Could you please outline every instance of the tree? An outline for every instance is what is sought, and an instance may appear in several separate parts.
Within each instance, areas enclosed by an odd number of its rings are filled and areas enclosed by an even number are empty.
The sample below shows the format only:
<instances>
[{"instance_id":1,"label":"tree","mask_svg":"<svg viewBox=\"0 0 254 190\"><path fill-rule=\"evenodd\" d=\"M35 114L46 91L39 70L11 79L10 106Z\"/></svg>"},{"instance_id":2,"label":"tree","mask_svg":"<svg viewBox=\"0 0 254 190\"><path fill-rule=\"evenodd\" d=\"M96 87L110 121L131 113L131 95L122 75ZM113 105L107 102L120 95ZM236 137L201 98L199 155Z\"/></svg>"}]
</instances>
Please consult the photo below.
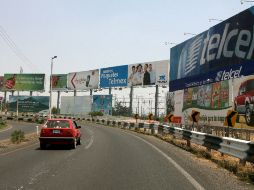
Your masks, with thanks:
<instances>
[{"instance_id":1,"label":"tree","mask_svg":"<svg viewBox=\"0 0 254 190\"><path fill-rule=\"evenodd\" d=\"M125 106L123 106L121 102L116 102L115 105L112 110L112 115L117 116L129 116L129 108Z\"/></svg>"}]
</instances>

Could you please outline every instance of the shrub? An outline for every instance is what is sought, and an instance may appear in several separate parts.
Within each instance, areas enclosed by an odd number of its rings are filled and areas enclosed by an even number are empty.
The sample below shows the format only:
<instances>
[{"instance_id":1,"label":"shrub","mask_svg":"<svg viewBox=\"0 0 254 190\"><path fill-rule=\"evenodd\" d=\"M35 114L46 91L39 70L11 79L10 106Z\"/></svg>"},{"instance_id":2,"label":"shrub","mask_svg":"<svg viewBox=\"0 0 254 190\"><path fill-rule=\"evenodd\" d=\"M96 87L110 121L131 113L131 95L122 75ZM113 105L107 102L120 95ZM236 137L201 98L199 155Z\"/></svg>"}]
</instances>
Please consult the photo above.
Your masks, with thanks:
<instances>
[{"instance_id":1,"label":"shrub","mask_svg":"<svg viewBox=\"0 0 254 190\"><path fill-rule=\"evenodd\" d=\"M24 132L20 130L14 130L16 131L12 132L11 136L11 140L13 143L17 143L17 144L21 142L25 139Z\"/></svg>"}]
</instances>

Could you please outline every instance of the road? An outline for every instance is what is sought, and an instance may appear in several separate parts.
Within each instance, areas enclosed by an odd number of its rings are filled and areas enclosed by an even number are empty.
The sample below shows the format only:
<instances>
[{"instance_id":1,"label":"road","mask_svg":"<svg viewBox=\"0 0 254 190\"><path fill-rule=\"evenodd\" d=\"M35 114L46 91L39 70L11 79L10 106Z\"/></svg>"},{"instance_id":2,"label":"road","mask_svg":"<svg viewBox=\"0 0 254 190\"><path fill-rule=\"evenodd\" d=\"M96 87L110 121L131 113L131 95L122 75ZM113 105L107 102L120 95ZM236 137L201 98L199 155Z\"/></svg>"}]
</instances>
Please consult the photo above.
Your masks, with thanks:
<instances>
[{"instance_id":1,"label":"road","mask_svg":"<svg viewBox=\"0 0 254 190\"><path fill-rule=\"evenodd\" d=\"M2 140L7 139L11 137L11 133L15 130L21 130L25 132L25 134L28 133L36 132L36 126L40 125L38 124L23 122L7 121L7 123L9 126L9 128L5 129L2 131L0 131L0 140Z\"/></svg>"},{"instance_id":2,"label":"road","mask_svg":"<svg viewBox=\"0 0 254 190\"><path fill-rule=\"evenodd\" d=\"M226 170L218 168L213 164L208 161L198 159L194 155L154 137L114 128L90 124L82 127L83 138L82 145L73 150L66 149L62 147L52 147L46 150L39 150L39 144L32 145L24 149L0 155L0 169L1 173L0 182L0 189L29 189L42 190L47 189L52 190L56 189L67 190L73 189L82 190L86 189L93 190L101 189L110 190L145 189L143 190L184 189L188 190L197 189L253 189L253 186L238 180Z\"/></svg>"}]
</instances>

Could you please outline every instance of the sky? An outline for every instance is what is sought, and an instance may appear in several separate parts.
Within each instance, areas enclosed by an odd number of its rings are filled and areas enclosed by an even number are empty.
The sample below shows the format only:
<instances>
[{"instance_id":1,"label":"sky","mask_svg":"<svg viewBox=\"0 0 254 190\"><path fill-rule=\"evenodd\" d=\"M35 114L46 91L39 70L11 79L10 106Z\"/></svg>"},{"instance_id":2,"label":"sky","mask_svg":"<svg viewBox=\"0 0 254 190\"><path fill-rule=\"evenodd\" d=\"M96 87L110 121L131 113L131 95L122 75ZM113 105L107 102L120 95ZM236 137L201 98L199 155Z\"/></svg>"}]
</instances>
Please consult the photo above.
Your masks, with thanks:
<instances>
[{"instance_id":1,"label":"sky","mask_svg":"<svg viewBox=\"0 0 254 190\"><path fill-rule=\"evenodd\" d=\"M205 0L180 1L166 0L130 0L126 1L118 0L94 0L92 1L82 0L0 0L0 65L1 67L0 74L19 72L21 66L24 73L45 73L49 76L51 56L59 56L54 61L54 66L53 73L67 73L120 65L169 59L171 45L165 45L165 42L174 43L178 44L193 36L184 34L185 32L197 34L218 23L218 21L209 22L209 18L224 20L250 7L253 3L245 3L241 4L239 0L215 0L211 1Z\"/></svg>"},{"instance_id":2,"label":"sky","mask_svg":"<svg viewBox=\"0 0 254 190\"><path fill-rule=\"evenodd\" d=\"M35 92L34 95L48 95L51 57L58 56L54 61L53 73L58 74L96 69L121 65L162 60L168 60L170 56L170 48L175 46L169 43L179 44L194 36L191 35L184 35L184 33L190 33L197 34L202 32L219 23L218 21L213 21L209 22L209 18L224 20L254 5L254 3L247 2L242 4L240 0L193 0L189 1L157 0L95 0L91 1L83 0L0 0L0 77L7 73L19 73L21 66L24 73L45 73L47 77L46 84L46 91L42 94ZM134 90L134 110L136 110L138 97L144 97L153 99L155 88L142 89L141 87ZM128 101L129 89L125 89L122 91L111 90L113 95L123 101ZM161 88L159 96L161 97L160 102L164 101L167 89ZM56 94L53 92L53 105L56 105ZM65 96L73 95L73 93L61 93ZM96 94L109 93L105 90ZM148 105L148 100L143 103ZM164 45L166 41L169 45ZM162 102L161 107L165 107ZM83 94L89 95L89 92ZM145 108L149 110L150 106Z\"/></svg>"}]
</instances>

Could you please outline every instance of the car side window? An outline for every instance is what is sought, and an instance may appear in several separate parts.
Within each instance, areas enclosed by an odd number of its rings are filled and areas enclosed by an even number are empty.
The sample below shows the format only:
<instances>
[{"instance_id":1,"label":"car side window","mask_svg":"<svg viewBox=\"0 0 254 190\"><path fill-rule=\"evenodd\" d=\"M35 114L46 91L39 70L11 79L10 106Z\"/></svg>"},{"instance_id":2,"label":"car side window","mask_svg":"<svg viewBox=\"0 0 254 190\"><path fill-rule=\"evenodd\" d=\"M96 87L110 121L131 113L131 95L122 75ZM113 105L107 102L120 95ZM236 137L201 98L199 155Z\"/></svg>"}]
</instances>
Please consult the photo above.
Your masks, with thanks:
<instances>
[{"instance_id":1,"label":"car side window","mask_svg":"<svg viewBox=\"0 0 254 190\"><path fill-rule=\"evenodd\" d=\"M73 121L73 125L76 130L77 126L77 125L75 121Z\"/></svg>"}]
</instances>

